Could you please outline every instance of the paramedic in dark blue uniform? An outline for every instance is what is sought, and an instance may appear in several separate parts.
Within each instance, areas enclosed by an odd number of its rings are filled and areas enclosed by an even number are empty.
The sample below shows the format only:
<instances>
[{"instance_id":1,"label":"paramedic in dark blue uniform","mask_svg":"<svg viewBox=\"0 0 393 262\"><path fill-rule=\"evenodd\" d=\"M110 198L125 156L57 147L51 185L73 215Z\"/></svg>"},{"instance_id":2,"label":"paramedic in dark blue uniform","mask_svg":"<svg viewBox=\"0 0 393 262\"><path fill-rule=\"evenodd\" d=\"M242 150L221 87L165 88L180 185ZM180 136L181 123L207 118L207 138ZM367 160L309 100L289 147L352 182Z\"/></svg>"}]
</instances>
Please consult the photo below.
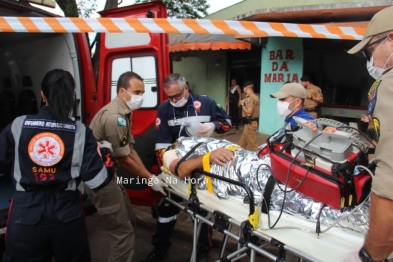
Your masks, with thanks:
<instances>
[{"instance_id":1,"label":"paramedic in dark blue uniform","mask_svg":"<svg viewBox=\"0 0 393 262\"><path fill-rule=\"evenodd\" d=\"M163 86L168 99L159 106L156 122L156 149L158 165L162 167L162 156L166 149L172 145L180 136L198 135L207 137L212 136L214 132L221 133L225 133L231 129L231 117L229 117L223 108L210 98L191 93L184 77L178 74L169 74L166 79ZM166 258L168 250L171 244L170 239L179 213L179 209L165 202L160 208L159 215L152 241L154 248L143 261L158 261ZM203 224L200 235L198 246L198 261L206 261L208 253L211 247L211 229L205 224ZM186 125L192 122L200 122L197 126L196 133L191 134L186 132ZM176 201L182 201L178 197Z\"/></svg>"},{"instance_id":2,"label":"paramedic in dark blue uniform","mask_svg":"<svg viewBox=\"0 0 393 262\"><path fill-rule=\"evenodd\" d=\"M72 112L75 83L73 77L69 72L60 69L56 69L47 73L44 78L42 84L41 96L46 105L35 115L20 116L5 128L0 136L1 145L0 150L0 173L11 174L16 191L12 200L9 213L6 236L6 249L3 261L29 261L50 262L53 256L56 261L72 262L90 261L90 253L84 217L78 189L79 184L83 181L91 188L97 191L106 185L110 180L113 174L110 150L106 148L101 150L106 151L102 158L99 147L90 129L70 118ZM103 162L107 162L108 170Z\"/></svg>"},{"instance_id":3,"label":"paramedic in dark blue uniform","mask_svg":"<svg viewBox=\"0 0 393 262\"><path fill-rule=\"evenodd\" d=\"M314 118L303 109L304 102L306 98L306 93L305 89L301 84L293 83L285 83L278 92L270 94L270 97L279 99L277 102L277 111L279 115L285 118L284 125L285 130L294 130L298 128L298 124L296 122L293 118L295 116L302 118L306 120L313 120Z\"/></svg>"}]
</instances>

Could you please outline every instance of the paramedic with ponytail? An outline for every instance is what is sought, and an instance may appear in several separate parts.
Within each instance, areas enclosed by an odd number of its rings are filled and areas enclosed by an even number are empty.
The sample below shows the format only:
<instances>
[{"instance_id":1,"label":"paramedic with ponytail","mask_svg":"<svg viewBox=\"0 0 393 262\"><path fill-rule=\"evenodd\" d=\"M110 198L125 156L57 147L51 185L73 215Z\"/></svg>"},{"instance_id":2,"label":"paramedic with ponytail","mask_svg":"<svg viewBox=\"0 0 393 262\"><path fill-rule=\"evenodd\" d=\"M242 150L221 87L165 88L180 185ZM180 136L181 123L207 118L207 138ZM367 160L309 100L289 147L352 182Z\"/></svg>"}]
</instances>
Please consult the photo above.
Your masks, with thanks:
<instances>
[{"instance_id":1,"label":"paramedic with ponytail","mask_svg":"<svg viewBox=\"0 0 393 262\"><path fill-rule=\"evenodd\" d=\"M348 261L376 261L383 261L392 253L393 249L393 149L393 123L392 119L393 105L392 101L393 97L393 26L392 22L393 12L393 6L384 9L376 13L368 25L364 34L362 41L347 52L349 53L364 56L369 74L376 80L369 90L369 104L367 113L371 119L373 131L377 145L374 160L376 164L375 174L372 184L372 190L370 210L369 229L362 247L358 254L353 254L345 260Z\"/></svg>"},{"instance_id":2,"label":"paramedic with ponytail","mask_svg":"<svg viewBox=\"0 0 393 262\"><path fill-rule=\"evenodd\" d=\"M168 99L159 106L156 121L156 150L158 165L162 167L162 157L165 151L181 136L191 136L195 135L207 137L212 136L214 132L219 133L225 133L231 129L231 118L220 105L208 97L191 93L184 77L179 74L170 74L166 78L163 84L164 91ZM152 239L153 250L147 255L143 262L152 262L162 260L168 258L168 251L171 244L171 239L180 209L166 202L159 208L159 215L156 226L155 232ZM198 261L207 261L209 251L211 247L212 229L203 222L199 239L197 257ZM191 124L195 124L196 129L190 133L190 128ZM181 197L171 196L176 201L182 201Z\"/></svg>"},{"instance_id":3,"label":"paramedic with ponytail","mask_svg":"<svg viewBox=\"0 0 393 262\"><path fill-rule=\"evenodd\" d=\"M285 83L278 92L270 94L270 98L278 98L277 105L277 111L280 116L285 118L284 125L285 130L295 130L298 128L298 124L296 122L293 117L296 116L302 118L306 120L313 120L314 118L303 109L304 102L306 98L306 93L305 89L302 85L295 83Z\"/></svg>"},{"instance_id":4,"label":"paramedic with ponytail","mask_svg":"<svg viewBox=\"0 0 393 262\"><path fill-rule=\"evenodd\" d=\"M1 145L0 150L0 173L10 174L16 191L11 202L7 226L5 252L3 261L52 261L53 256L57 262L79 262L90 261L90 253L83 211L80 200L80 193L77 188L82 181L95 192L105 187L113 175L111 153L108 148L102 148L101 154L97 143L90 129L71 118L75 88L75 81L69 72L60 69L56 69L47 73L44 77L42 83L41 97L45 104L36 115L27 115L18 117L4 129L0 136ZM108 163L106 168L103 161Z\"/></svg>"}]
</instances>

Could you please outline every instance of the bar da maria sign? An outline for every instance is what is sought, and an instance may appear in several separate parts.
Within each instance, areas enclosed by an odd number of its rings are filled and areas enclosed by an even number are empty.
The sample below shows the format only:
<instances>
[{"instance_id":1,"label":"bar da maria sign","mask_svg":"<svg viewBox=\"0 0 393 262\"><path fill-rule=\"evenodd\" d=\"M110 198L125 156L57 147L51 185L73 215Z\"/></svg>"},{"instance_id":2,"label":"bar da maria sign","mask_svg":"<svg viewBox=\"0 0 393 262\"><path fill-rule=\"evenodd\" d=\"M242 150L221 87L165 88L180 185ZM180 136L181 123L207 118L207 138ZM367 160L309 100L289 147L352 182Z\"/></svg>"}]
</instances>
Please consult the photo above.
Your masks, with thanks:
<instances>
[{"instance_id":1,"label":"bar da maria sign","mask_svg":"<svg viewBox=\"0 0 393 262\"><path fill-rule=\"evenodd\" d=\"M297 73L291 73L291 63L295 58L294 50L290 49L280 49L276 50L271 50L269 53L269 63L271 67L271 72L264 73L264 82L266 83L283 82L281 83L288 82L299 82L299 77Z\"/></svg>"}]
</instances>

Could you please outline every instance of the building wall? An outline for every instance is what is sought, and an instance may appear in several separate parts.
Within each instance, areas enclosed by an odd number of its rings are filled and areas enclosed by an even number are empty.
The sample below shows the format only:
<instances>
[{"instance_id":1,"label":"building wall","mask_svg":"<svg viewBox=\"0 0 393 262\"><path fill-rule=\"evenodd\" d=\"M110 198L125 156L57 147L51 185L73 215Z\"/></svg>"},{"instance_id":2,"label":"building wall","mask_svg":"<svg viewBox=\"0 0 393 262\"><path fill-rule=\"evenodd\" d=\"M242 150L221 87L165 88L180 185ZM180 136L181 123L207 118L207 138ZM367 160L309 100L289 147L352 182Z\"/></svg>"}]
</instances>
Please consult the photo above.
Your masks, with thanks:
<instances>
[{"instance_id":1,"label":"building wall","mask_svg":"<svg viewBox=\"0 0 393 262\"><path fill-rule=\"evenodd\" d=\"M296 11L312 9L324 9L347 8L376 6L391 5L391 0L376 0L372 1L366 0L278 0L272 1L250 0L245 0L243 1L224 9L209 15L204 18L209 19L231 19L236 18L236 20L250 16L257 13L261 13L261 9L267 10L272 9L271 12L278 11L277 9L284 8L293 7L293 11Z\"/></svg>"},{"instance_id":2,"label":"building wall","mask_svg":"<svg viewBox=\"0 0 393 262\"><path fill-rule=\"evenodd\" d=\"M299 83L303 70L303 40L300 38L269 38L266 47L262 51L262 55L261 59L262 63L261 72L261 83L260 102L261 100L260 111L259 132L266 134L272 134L280 128L283 127L284 119L277 114L276 106L277 100L276 98L271 98L270 94L279 90L285 81L295 82Z\"/></svg>"},{"instance_id":3,"label":"building wall","mask_svg":"<svg viewBox=\"0 0 393 262\"><path fill-rule=\"evenodd\" d=\"M195 93L202 95L207 95L225 108L225 104L227 85L227 60L225 51L197 51L195 57L190 57L182 58L182 61L178 62L173 61L173 73L179 73L183 75L189 83L191 90Z\"/></svg>"}]
</instances>

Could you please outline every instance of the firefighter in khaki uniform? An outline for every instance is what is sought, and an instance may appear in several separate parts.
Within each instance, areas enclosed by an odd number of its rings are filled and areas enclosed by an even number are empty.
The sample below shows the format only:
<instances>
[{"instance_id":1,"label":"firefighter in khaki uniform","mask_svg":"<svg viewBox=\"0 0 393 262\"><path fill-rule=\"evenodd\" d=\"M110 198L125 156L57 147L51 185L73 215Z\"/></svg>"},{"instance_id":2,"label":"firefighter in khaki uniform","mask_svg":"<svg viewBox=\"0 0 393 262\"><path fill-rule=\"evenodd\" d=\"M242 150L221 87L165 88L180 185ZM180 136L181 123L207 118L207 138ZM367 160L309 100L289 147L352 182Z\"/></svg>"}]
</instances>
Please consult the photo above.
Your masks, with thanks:
<instances>
[{"instance_id":1,"label":"firefighter in khaki uniform","mask_svg":"<svg viewBox=\"0 0 393 262\"><path fill-rule=\"evenodd\" d=\"M248 145L248 150L253 151L257 151L259 150L258 146L256 142L256 132L258 128L260 101L259 97L254 93L254 86L251 81L247 81L243 86L243 90L246 94L246 98L240 101L238 105L242 107L242 113L246 116L244 119L244 129L241 137L238 143L240 147L246 148Z\"/></svg>"},{"instance_id":2,"label":"firefighter in khaki uniform","mask_svg":"<svg viewBox=\"0 0 393 262\"><path fill-rule=\"evenodd\" d=\"M143 102L144 85L143 80L138 74L131 72L125 72L119 78L117 85L117 97L99 111L94 117L90 126L97 141L105 140L111 142L113 149L113 157L116 163L129 173L143 177L149 180L148 184L153 190L162 192L164 194L163 188L168 186L154 175L147 170L135 150L133 149L134 139L130 131L130 123L132 111L140 108ZM96 193L85 187L85 191L96 208L103 228L105 228L109 237L110 242L109 261L131 262L134 251L134 230L130 221L130 216L132 212L131 204L124 188L122 184L117 184L117 176L116 174L106 188Z\"/></svg>"},{"instance_id":3,"label":"firefighter in khaki uniform","mask_svg":"<svg viewBox=\"0 0 393 262\"><path fill-rule=\"evenodd\" d=\"M373 177L369 224L369 228L362 248L358 254L350 254L353 256L348 256L345 261L356 261L356 259L362 261L384 261L392 253L393 249L393 152L393 123L392 119L393 105L392 101L393 95L393 26L392 22L393 12L393 7L391 6L376 13L368 25L364 34L362 41L347 52L351 54L355 54L364 55L367 60L367 68L370 74L376 81L372 86L369 93L369 98L368 115L370 123L369 128L374 128L374 138L378 143L376 149L374 161L376 165L375 176Z\"/></svg>"},{"instance_id":4,"label":"firefighter in khaki uniform","mask_svg":"<svg viewBox=\"0 0 393 262\"><path fill-rule=\"evenodd\" d=\"M323 95L321 89L317 86L313 85L310 81L311 81L311 78L307 75L305 75L301 77L301 83L306 89L306 98L304 104L304 110L308 113L314 118L317 118L318 114L318 105L323 102Z\"/></svg>"}]
</instances>

